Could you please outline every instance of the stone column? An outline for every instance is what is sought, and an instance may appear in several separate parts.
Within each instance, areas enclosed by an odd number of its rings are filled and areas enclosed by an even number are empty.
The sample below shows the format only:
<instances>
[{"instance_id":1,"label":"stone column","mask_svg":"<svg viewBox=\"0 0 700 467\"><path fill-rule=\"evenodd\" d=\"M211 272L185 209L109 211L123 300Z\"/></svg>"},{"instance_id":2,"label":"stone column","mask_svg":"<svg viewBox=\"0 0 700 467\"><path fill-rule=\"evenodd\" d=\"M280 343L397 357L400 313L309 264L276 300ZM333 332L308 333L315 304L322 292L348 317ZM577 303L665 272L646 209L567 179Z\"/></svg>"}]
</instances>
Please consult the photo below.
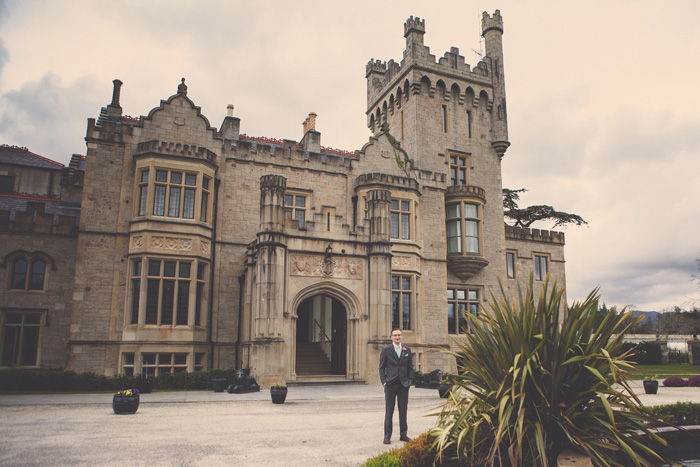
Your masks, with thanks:
<instances>
[{"instance_id":1,"label":"stone column","mask_svg":"<svg viewBox=\"0 0 700 467\"><path fill-rule=\"evenodd\" d=\"M368 191L368 203L370 222L370 244L368 249L369 275L367 283L369 288L369 296L368 313L370 317L371 339L388 339L391 331L391 273L392 269L391 260L390 223L390 210L391 194L389 190L378 190Z\"/></svg>"},{"instance_id":2,"label":"stone column","mask_svg":"<svg viewBox=\"0 0 700 467\"><path fill-rule=\"evenodd\" d=\"M283 203L286 181L284 177L276 175L264 175L260 182L260 227L257 235L258 239L255 266L254 290L252 308L253 321L252 325L253 331L251 353L251 369L264 385L281 380L286 380L288 375L288 361L284 343L290 336L284 336L284 319L288 314L285 308L286 254L286 239L283 235L284 225L284 212Z\"/></svg>"}]
</instances>

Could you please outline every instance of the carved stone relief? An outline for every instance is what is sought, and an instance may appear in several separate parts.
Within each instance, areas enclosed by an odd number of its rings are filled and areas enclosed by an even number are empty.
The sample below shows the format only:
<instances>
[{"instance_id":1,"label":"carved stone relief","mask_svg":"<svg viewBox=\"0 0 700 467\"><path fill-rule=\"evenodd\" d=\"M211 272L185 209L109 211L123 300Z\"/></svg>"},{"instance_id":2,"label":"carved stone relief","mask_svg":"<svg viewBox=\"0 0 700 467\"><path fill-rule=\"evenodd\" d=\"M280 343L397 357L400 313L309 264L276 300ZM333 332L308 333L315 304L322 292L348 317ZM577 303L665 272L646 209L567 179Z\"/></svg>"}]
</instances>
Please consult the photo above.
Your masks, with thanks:
<instances>
[{"instance_id":1,"label":"carved stone relief","mask_svg":"<svg viewBox=\"0 0 700 467\"><path fill-rule=\"evenodd\" d=\"M163 249L170 250L179 250L188 251L192 249L192 240L190 239L170 237L155 236L151 238L150 245L153 248Z\"/></svg>"},{"instance_id":2,"label":"carved stone relief","mask_svg":"<svg viewBox=\"0 0 700 467\"><path fill-rule=\"evenodd\" d=\"M361 260L353 258L311 255L291 254L291 275L300 276L362 280L363 276L363 265Z\"/></svg>"},{"instance_id":3,"label":"carved stone relief","mask_svg":"<svg viewBox=\"0 0 700 467\"><path fill-rule=\"evenodd\" d=\"M405 269L411 269L418 270L420 265L419 258L415 256L401 255L394 255L392 258L392 268Z\"/></svg>"}]
</instances>

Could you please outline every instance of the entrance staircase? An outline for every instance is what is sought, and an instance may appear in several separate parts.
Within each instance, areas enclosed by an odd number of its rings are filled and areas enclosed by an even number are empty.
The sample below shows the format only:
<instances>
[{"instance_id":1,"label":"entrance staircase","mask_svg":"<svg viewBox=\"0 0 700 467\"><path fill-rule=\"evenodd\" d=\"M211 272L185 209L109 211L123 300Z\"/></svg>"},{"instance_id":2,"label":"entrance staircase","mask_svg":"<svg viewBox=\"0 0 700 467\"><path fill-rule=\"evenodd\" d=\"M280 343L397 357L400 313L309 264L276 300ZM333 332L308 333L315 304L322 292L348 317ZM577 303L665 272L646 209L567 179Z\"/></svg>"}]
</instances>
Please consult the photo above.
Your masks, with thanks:
<instances>
[{"instance_id":1,"label":"entrance staircase","mask_svg":"<svg viewBox=\"0 0 700 467\"><path fill-rule=\"evenodd\" d=\"M331 375L331 362L323 351L319 343L297 342L296 355L296 374L300 376L319 375Z\"/></svg>"}]
</instances>

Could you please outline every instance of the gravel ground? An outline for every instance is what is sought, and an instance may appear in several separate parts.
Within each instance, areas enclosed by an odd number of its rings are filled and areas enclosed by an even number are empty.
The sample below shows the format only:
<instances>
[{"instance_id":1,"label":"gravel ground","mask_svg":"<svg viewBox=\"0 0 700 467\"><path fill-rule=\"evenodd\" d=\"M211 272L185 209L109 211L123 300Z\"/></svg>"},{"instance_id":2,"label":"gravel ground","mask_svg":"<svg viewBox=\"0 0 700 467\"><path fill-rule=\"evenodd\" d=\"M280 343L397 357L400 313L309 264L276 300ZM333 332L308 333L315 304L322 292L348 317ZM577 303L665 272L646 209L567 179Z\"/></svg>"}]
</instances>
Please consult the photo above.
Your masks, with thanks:
<instances>
[{"instance_id":1,"label":"gravel ground","mask_svg":"<svg viewBox=\"0 0 700 467\"><path fill-rule=\"evenodd\" d=\"M382 445L384 401L379 397L366 400L288 400L285 404L279 405L264 401L169 403L143 403L134 415L114 415L110 404L32 405L0 407L0 465L22 466L139 465L188 466L236 465L285 466L357 466L376 454L401 444L396 432L391 446ZM409 436L416 436L430 428L435 418L423 416L441 403L437 395L430 398L417 398L409 401ZM395 414L395 429L398 433L398 415Z\"/></svg>"},{"instance_id":2,"label":"gravel ground","mask_svg":"<svg viewBox=\"0 0 700 467\"><path fill-rule=\"evenodd\" d=\"M394 417L395 434L392 445L382 445L384 404L382 387L365 385L333 386L290 387L285 405L272 404L267 389L257 393L236 395L206 391L159 392L141 395L141 405L135 415L114 415L109 394L0 395L0 466L84 466L88 465L131 466L212 466L225 465L248 466L358 466L374 455L402 444L398 439L398 413ZM442 402L435 390L411 388L409 404L409 437L418 436L434 425L435 418L426 415L435 411ZM659 388L658 395L643 395L640 381L631 384L645 406L685 401L700 402L700 388Z\"/></svg>"}]
</instances>

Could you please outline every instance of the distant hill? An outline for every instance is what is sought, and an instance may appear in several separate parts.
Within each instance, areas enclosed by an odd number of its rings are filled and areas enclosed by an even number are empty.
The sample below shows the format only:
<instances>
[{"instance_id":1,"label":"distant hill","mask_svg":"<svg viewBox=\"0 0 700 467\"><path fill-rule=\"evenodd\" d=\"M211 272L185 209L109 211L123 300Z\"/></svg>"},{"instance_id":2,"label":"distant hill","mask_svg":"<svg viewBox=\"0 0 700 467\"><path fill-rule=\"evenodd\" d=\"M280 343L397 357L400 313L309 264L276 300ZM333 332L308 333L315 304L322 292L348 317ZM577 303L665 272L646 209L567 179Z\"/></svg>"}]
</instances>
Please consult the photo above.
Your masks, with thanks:
<instances>
[{"instance_id":1,"label":"distant hill","mask_svg":"<svg viewBox=\"0 0 700 467\"><path fill-rule=\"evenodd\" d=\"M632 316L635 318L640 315L642 315L645 317L641 324L649 322L652 326L656 325L658 317L660 313L656 311L650 311L632 310Z\"/></svg>"}]
</instances>

